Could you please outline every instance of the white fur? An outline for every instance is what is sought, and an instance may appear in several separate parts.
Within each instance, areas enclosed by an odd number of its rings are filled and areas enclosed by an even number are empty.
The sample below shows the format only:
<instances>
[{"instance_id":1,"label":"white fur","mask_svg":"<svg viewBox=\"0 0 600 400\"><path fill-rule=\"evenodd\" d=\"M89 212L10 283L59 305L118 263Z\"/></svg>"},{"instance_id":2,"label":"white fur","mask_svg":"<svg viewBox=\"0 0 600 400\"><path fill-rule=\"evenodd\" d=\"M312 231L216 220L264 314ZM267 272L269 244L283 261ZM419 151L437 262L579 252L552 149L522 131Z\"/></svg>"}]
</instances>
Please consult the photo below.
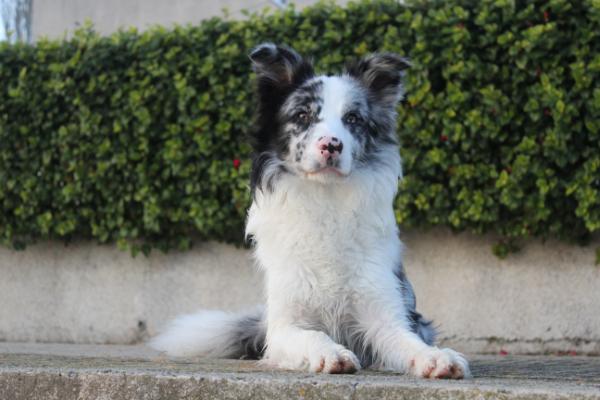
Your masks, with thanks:
<instances>
[{"instance_id":1,"label":"white fur","mask_svg":"<svg viewBox=\"0 0 600 400\"><path fill-rule=\"evenodd\" d=\"M400 169L400 157L391 150L385 155L390 161L388 168L377 172L366 170L358 171L335 184L326 185L293 176L284 176L273 193L259 193L249 212L247 232L256 238L256 258L266 273L267 311L267 347L264 362L283 368L319 370L319 360L328 360L354 357L336 343L339 328L351 322L356 335L362 335L376 353L376 366L401 372L411 372L418 376L434 376L453 366L458 368L457 374L468 375L468 364L461 356L450 350L441 350L427 345L408 327L407 314L394 272L401 260L401 247L392 207ZM321 323L330 335L323 334ZM435 371L429 371L433 363Z\"/></svg>"}]
</instances>

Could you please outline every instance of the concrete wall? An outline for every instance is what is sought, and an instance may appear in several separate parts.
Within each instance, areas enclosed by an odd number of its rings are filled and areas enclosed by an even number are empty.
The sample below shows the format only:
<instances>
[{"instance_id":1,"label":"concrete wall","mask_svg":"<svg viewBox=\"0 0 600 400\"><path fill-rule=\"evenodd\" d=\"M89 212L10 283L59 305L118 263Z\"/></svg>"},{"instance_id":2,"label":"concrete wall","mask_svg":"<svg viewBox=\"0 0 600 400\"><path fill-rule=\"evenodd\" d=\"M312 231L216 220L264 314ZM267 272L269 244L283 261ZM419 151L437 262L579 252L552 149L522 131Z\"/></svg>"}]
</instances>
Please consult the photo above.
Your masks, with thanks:
<instances>
[{"instance_id":1,"label":"concrete wall","mask_svg":"<svg viewBox=\"0 0 600 400\"><path fill-rule=\"evenodd\" d=\"M0 246L0 341L42 341L86 343L135 343L152 335L172 317L204 308L233 310L261 302L261 276L253 266L249 251L215 243L200 244L193 251L164 254L155 252L148 259L142 255L135 258L112 247L81 243L66 247L56 243L42 243L19 253ZM516 353L537 353L575 350L581 353L600 353L600 267L594 265L594 246L582 248L555 242L528 244L522 252L501 261L491 254L492 239L463 234L458 236L442 231L403 234L406 245L406 268L416 290L419 310L440 325L442 343L467 352L496 352L502 349Z\"/></svg>"},{"instance_id":2,"label":"concrete wall","mask_svg":"<svg viewBox=\"0 0 600 400\"><path fill-rule=\"evenodd\" d=\"M135 26L142 30L157 24L169 26L175 23L183 24L190 23L194 24L205 18L223 15L222 9L227 8L232 19L242 17L241 10L260 11L266 7L274 8L274 2L269 0L122 0L33 0L32 35L34 39L44 36L53 37L60 37L67 32L71 32L87 19L91 20L98 31L105 34L113 32L122 27ZM299 8L316 3L316 0L294 0L295 5ZM341 0L337 2L346 4L347 0Z\"/></svg>"},{"instance_id":3,"label":"concrete wall","mask_svg":"<svg viewBox=\"0 0 600 400\"><path fill-rule=\"evenodd\" d=\"M251 266L247 251L216 243L199 245L190 252L165 254L155 251L149 258L142 255L135 257L112 246L98 246L87 242L66 246L56 243L43 243L19 252L0 247L0 341L24 341L98 343L134 343L146 337L174 315L202 308L234 309L248 302L252 304L260 302L261 278Z\"/></svg>"}]
</instances>

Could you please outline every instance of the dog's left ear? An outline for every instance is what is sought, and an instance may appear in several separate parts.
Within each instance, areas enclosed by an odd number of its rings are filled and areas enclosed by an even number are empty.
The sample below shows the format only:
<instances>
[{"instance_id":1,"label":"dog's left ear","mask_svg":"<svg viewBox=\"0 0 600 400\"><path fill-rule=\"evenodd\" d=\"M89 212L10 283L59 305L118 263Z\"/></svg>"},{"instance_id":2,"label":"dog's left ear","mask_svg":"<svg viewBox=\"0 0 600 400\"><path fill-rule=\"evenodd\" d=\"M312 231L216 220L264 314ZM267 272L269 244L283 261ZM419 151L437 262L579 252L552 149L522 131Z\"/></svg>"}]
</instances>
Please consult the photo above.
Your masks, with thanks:
<instances>
[{"instance_id":1,"label":"dog's left ear","mask_svg":"<svg viewBox=\"0 0 600 400\"><path fill-rule=\"evenodd\" d=\"M272 43L263 43L256 47L249 55L253 69L257 75L259 87L261 86L287 88L297 86L314 75L313 68L311 64L291 48L283 46L278 46Z\"/></svg>"},{"instance_id":2,"label":"dog's left ear","mask_svg":"<svg viewBox=\"0 0 600 400\"><path fill-rule=\"evenodd\" d=\"M402 83L405 72L411 65L409 60L392 53L383 53L369 56L350 64L346 68L347 74L359 80L371 93L380 102L387 106L395 106L397 102L401 100L404 93Z\"/></svg>"}]
</instances>

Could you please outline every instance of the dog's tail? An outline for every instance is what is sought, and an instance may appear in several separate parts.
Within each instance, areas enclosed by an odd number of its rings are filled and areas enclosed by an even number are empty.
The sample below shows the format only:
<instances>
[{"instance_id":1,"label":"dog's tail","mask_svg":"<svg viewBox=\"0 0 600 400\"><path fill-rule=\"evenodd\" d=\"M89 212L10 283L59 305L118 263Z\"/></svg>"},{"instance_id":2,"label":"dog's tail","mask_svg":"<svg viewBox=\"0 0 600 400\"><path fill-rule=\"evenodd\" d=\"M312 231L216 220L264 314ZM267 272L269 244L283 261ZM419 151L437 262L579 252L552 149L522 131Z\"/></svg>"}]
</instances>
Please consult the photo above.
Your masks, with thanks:
<instances>
[{"instance_id":1,"label":"dog's tail","mask_svg":"<svg viewBox=\"0 0 600 400\"><path fill-rule=\"evenodd\" d=\"M261 307L245 313L232 313L220 311L204 311L194 314L181 316L172 321L165 331L151 340L148 344L155 349L164 352L172 356L200 356L214 358L238 358L259 359L263 354L266 332L266 325L264 321L264 309Z\"/></svg>"}]
</instances>

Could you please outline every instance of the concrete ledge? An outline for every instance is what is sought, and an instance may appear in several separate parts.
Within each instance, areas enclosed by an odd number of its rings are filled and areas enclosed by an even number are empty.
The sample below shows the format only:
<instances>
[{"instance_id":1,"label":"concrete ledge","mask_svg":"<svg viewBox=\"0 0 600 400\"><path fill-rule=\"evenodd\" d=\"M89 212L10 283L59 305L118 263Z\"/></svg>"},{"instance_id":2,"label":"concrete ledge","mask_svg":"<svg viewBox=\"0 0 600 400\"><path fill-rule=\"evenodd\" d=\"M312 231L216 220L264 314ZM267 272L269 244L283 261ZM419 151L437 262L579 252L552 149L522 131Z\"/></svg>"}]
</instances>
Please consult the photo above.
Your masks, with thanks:
<instances>
[{"instance_id":1,"label":"concrete ledge","mask_svg":"<svg viewBox=\"0 0 600 400\"><path fill-rule=\"evenodd\" d=\"M520 356L506 357L480 356L471 359L474 379L462 381L433 381L416 379L396 374L366 370L354 375L327 375L266 370L252 361L191 359L177 360L163 358L149 349L139 346L101 346L33 345L0 343L0 399L31 400L143 399L148 400L173 399L404 399L600 399L600 359L589 357L536 357Z\"/></svg>"},{"instance_id":2,"label":"concrete ledge","mask_svg":"<svg viewBox=\"0 0 600 400\"><path fill-rule=\"evenodd\" d=\"M250 251L216 243L200 243L188 252L154 253L149 257L131 255L112 247L80 242L65 246L59 243L45 242L18 252L0 246L0 341L21 341L115 344L138 343L155 334L170 319L180 314L194 312L201 308L236 310L262 303L262 276L254 266ZM494 237L480 237L467 234L454 235L442 229L428 232L406 232L401 235L405 245L405 267L417 294L418 310L440 327L441 344L468 353L497 353L502 350L515 354L543 354L575 351L579 354L600 354L600 267L595 265L595 248L600 246L598 240L586 248L553 241L527 243L521 252L501 261L491 253Z\"/></svg>"}]
</instances>

